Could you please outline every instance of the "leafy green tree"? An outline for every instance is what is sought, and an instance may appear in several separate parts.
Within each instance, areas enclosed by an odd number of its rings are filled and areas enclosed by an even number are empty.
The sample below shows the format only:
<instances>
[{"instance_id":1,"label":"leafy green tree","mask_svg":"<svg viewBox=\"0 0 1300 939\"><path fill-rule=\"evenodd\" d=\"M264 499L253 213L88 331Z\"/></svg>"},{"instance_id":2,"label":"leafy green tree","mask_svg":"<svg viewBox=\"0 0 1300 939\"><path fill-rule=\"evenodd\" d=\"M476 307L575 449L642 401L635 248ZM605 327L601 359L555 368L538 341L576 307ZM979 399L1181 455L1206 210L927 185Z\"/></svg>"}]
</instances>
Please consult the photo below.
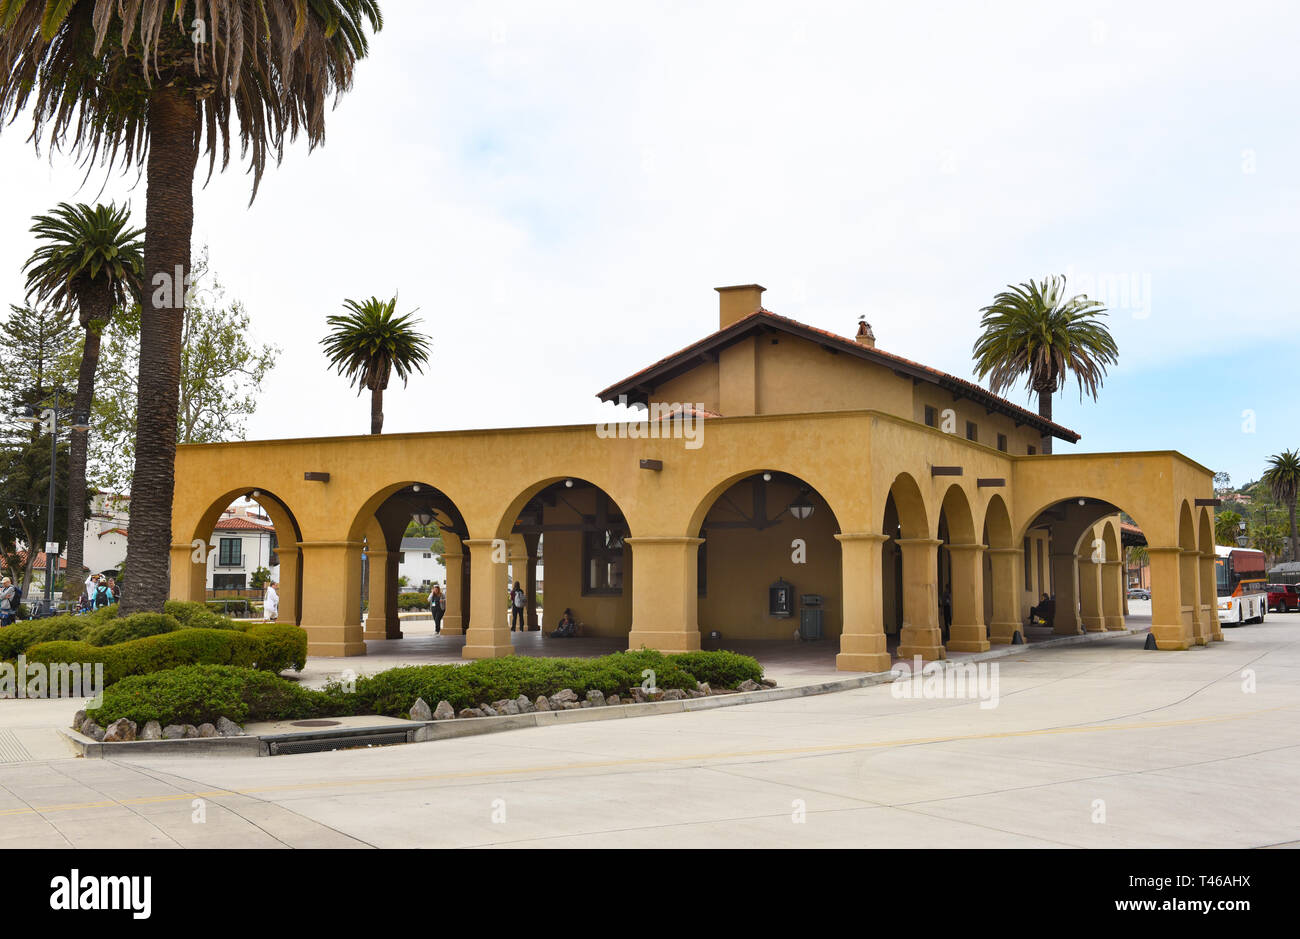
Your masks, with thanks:
<instances>
[{"instance_id":1,"label":"leafy green tree","mask_svg":"<svg viewBox=\"0 0 1300 939\"><path fill-rule=\"evenodd\" d=\"M1262 474L1261 481L1276 501L1286 507L1289 512L1291 559L1300 559L1300 537L1297 532L1297 497L1300 493L1300 454L1295 450L1286 450L1269 458L1269 468Z\"/></svg>"},{"instance_id":2,"label":"leafy green tree","mask_svg":"<svg viewBox=\"0 0 1300 939\"><path fill-rule=\"evenodd\" d=\"M1225 510L1216 514L1214 523L1216 545L1235 546L1240 529L1241 515L1231 510Z\"/></svg>"},{"instance_id":3,"label":"leafy green tree","mask_svg":"<svg viewBox=\"0 0 1300 939\"><path fill-rule=\"evenodd\" d=\"M981 309L983 332L973 347L977 377L988 380L991 392L1003 394L1024 377L1030 390L1038 395L1038 414L1045 419L1052 420L1052 395L1064 386L1071 372L1078 382L1081 400L1085 393L1095 400L1109 365L1117 362L1118 347L1100 317L1107 315L1102 305L1081 295L1065 299L1065 277L1053 277L1038 283L1031 280L998 293L991 305ZM1052 436L1042 435L1042 453L1052 453Z\"/></svg>"},{"instance_id":4,"label":"leafy green tree","mask_svg":"<svg viewBox=\"0 0 1300 939\"><path fill-rule=\"evenodd\" d=\"M413 519L408 525L403 537L410 538L432 538L431 552L435 555L441 555L445 553L445 549L441 532L435 520L428 525L421 525Z\"/></svg>"},{"instance_id":5,"label":"leafy green tree","mask_svg":"<svg viewBox=\"0 0 1300 939\"><path fill-rule=\"evenodd\" d=\"M372 33L383 26L377 0L65 0L0 0L0 127L8 126L29 104L35 121L29 137L37 146L47 137L52 149L68 148L86 163L142 167L146 181L144 284L152 291L143 302L138 380L139 400L129 558L133 576L122 602L122 613L161 610L168 593L174 464L183 336L185 275L190 271L194 176L201 153L207 153L209 174L228 164L233 130L250 162L254 198L269 156L279 162L285 142L305 133L310 149L324 142L326 104L351 87L355 64L368 53L367 23Z\"/></svg>"},{"instance_id":6,"label":"leafy green tree","mask_svg":"<svg viewBox=\"0 0 1300 939\"><path fill-rule=\"evenodd\" d=\"M180 443L197 443L244 438L247 419L255 412L263 382L275 364L279 347L254 343L250 338L251 318L240 300L226 301L226 289L209 270L205 249L196 263L196 283L187 304L182 355L176 437ZM132 488L137 430L137 380L140 351L140 311L138 306L119 312L105 336L100 394L96 398L90 444L92 477L100 489L125 492Z\"/></svg>"},{"instance_id":7,"label":"leafy green tree","mask_svg":"<svg viewBox=\"0 0 1300 939\"><path fill-rule=\"evenodd\" d=\"M140 300L143 244L137 239L143 230L131 227L129 207L62 203L48 215L35 216L32 231L39 243L26 265L28 297L43 303L76 308L84 334L72 415L88 421L91 412L102 332L115 309ZM83 566L84 539L75 535L85 531L85 503L74 497L67 500L67 531L74 534L68 541L66 554L69 570L79 571ZM86 490L87 432L73 428L71 432L69 484L72 493ZM81 588L74 576L64 588L64 600L75 600Z\"/></svg>"},{"instance_id":8,"label":"leafy green tree","mask_svg":"<svg viewBox=\"0 0 1300 939\"><path fill-rule=\"evenodd\" d=\"M371 390L371 434L382 434L383 419L383 392L387 389L391 375L395 372L405 385L412 373L421 373L429 358L429 341L417 331L413 314L395 315L397 300L395 296L386 302L373 297L360 303L350 299L344 300L345 314L328 316L327 323L333 330L321 341L332 367L358 388L358 395L364 389Z\"/></svg>"},{"instance_id":9,"label":"leafy green tree","mask_svg":"<svg viewBox=\"0 0 1300 939\"><path fill-rule=\"evenodd\" d=\"M38 554L43 550L49 509L50 463L51 435L41 432L36 438L16 447L7 447L0 451L0 560L7 575L24 588L24 598L30 595L31 577ZM54 481L58 493L69 494L69 462L67 441L59 441L56 453L56 475ZM67 523L68 516L66 500L58 500L55 505L54 538L63 544L69 541ZM89 502L89 494L83 487L81 494L83 513ZM73 568L74 573L79 573L80 568Z\"/></svg>"},{"instance_id":10,"label":"leafy green tree","mask_svg":"<svg viewBox=\"0 0 1300 939\"><path fill-rule=\"evenodd\" d=\"M271 580L271 572L266 566L259 566L250 576L249 585L254 589L263 589Z\"/></svg>"},{"instance_id":11,"label":"leafy green tree","mask_svg":"<svg viewBox=\"0 0 1300 939\"><path fill-rule=\"evenodd\" d=\"M1265 553L1270 564L1275 563L1282 553L1285 542L1285 537L1282 527L1277 523L1260 526L1255 528L1251 537L1251 546Z\"/></svg>"}]
</instances>

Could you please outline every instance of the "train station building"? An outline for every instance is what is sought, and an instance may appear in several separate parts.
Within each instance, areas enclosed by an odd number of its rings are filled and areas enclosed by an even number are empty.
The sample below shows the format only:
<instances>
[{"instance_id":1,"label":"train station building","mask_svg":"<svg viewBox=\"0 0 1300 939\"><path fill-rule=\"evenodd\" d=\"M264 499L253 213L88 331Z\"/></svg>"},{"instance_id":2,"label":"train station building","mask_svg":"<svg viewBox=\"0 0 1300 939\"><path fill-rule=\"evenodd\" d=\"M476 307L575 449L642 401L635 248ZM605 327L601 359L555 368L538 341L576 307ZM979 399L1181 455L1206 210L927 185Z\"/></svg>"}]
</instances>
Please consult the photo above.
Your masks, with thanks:
<instances>
[{"instance_id":1,"label":"train station building","mask_svg":"<svg viewBox=\"0 0 1300 939\"><path fill-rule=\"evenodd\" d=\"M764 310L759 285L718 288L719 319L705 337L598 392L603 401L636 405L643 419L618 423L184 445L177 449L171 569L173 598L203 600L207 565L196 562L227 505L247 495L263 506L274 523L281 580L280 620L305 627L314 656L364 655L366 639L398 638L398 568L402 538L411 519L435 519L443 532L448 588L444 633L465 633L465 658L512 654L506 589L517 580L535 601L538 554L545 558L543 621L549 630L567 607L591 634L672 653L700 648L701 636L789 643L800 629L838 646L838 669L884 672L894 657L936 659L1023 640L1029 610L1045 592L1055 597L1052 629L1061 635L1124 629L1126 579L1121 528L1124 515L1143 530L1150 559L1153 637L1159 649L1180 650L1221 638L1215 604L1212 472L1176 451L1043 455L1043 437L1073 445L1080 435L969 382L879 349L867 323L849 338Z\"/></svg>"}]
</instances>

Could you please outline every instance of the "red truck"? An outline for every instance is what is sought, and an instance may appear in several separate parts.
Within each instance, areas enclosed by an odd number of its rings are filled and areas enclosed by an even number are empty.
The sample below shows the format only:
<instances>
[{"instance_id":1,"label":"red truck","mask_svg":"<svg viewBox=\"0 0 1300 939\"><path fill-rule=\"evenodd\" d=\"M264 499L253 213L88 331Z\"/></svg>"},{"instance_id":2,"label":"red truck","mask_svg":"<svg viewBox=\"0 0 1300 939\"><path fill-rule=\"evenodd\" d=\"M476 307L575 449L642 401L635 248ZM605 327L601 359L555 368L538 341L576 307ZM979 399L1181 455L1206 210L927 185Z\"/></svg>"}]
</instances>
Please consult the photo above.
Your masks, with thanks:
<instances>
[{"instance_id":1,"label":"red truck","mask_svg":"<svg viewBox=\"0 0 1300 939\"><path fill-rule=\"evenodd\" d=\"M1294 584L1267 584L1268 597L1267 601L1269 609L1280 613L1300 610L1300 592Z\"/></svg>"}]
</instances>

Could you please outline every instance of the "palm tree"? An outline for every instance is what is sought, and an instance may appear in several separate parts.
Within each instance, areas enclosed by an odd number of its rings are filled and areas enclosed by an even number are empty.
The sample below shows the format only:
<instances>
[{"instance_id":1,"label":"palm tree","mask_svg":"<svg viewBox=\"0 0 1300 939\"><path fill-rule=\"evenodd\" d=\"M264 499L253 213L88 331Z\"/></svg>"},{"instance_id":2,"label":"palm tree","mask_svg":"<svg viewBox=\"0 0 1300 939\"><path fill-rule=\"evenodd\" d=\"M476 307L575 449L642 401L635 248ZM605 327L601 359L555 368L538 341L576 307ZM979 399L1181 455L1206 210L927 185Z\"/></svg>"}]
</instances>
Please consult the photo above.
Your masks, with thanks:
<instances>
[{"instance_id":1,"label":"palm tree","mask_svg":"<svg viewBox=\"0 0 1300 939\"><path fill-rule=\"evenodd\" d=\"M1231 546L1236 545L1236 540L1240 533L1241 515L1233 510L1224 510L1214 515L1215 541L1216 545Z\"/></svg>"},{"instance_id":2,"label":"palm tree","mask_svg":"<svg viewBox=\"0 0 1300 939\"><path fill-rule=\"evenodd\" d=\"M82 589L78 575L83 563L87 448L87 431L76 429L76 418L87 422L91 411L102 332L115 309L140 300L143 263L141 229L131 227L129 207L62 203L48 215L35 216L32 230L40 243L25 265L28 298L69 308L75 304L85 334L79 368L69 455L67 514L68 546L64 598L73 601Z\"/></svg>"},{"instance_id":3,"label":"palm tree","mask_svg":"<svg viewBox=\"0 0 1300 939\"><path fill-rule=\"evenodd\" d=\"M1300 539L1297 535L1297 497L1300 493L1300 453L1294 450L1288 450L1269 458L1269 468L1262 474L1261 482L1265 484L1274 499L1288 508L1290 521L1291 560L1300 560Z\"/></svg>"},{"instance_id":4,"label":"palm tree","mask_svg":"<svg viewBox=\"0 0 1300 939\"><path fill-rule=\"evenodd\" d=\"M381 434L383 422L383 393L393 372L406 383L413 372L421 372L428 361L429 341L416 331L412 314L394 316L397 299L396 295L386 302L373 297L361 303L348 299L343 302L348 314L328 316L327 323L334 329L321 342L333 368L358 387L358 395L363 388L371 390L371 434Z\"/></svg>"},{"instance_id":5,"label":"palm tree","mask_svg":"<svg viewBox=\"0 0 1300 939\"><path fill-rule=\"evenodd\" d=\"M1031 281L998 293L991 305L981 309L983 333L974 345L976 372L981 381L988 376L990 390L997 395L1006 392L1024 375L1030 390L1038 395L1038 415L1050 421L1052 417L1052 395L1064 386L1069 372L1073 372L1079 384L1081 401L1085 392L1095 400L1108 365L1116 363L1118 351L1113 338L1099 317L1107 315L1101 303L1080 295L1064 300L1065 277L1053 277L1038 283ZM1052 435L1042 435L1042 453L1052 453Z\"/></svg>"},{"instance_id":6,"label":"palm tree","mask_svg":"<svg viewBox=\"0 0 1300 939\"><path fill-rule=\"evenodd\" d=\"M366 24L375 32L383 26L377 0L193 0L0 0L0 127L7 126L30 102L35 122L29 138L38 146L46 135L53 150L68 146L88 167L96 161L143 168L146 179L144 282L153 292L142 306L137 438L128 560L133 576L122 603L123 613L161 609L167 594L182 333L193 223L193 178L201 153L208 156L210 177L220 156L223 170L229 161L233 119L242 154L249 158L254 198L269 156L279 162L285 142L304 132L310 149L324 141L326 103L351 87L355 65L368 51Z\"/></svg>"}]
</instances>

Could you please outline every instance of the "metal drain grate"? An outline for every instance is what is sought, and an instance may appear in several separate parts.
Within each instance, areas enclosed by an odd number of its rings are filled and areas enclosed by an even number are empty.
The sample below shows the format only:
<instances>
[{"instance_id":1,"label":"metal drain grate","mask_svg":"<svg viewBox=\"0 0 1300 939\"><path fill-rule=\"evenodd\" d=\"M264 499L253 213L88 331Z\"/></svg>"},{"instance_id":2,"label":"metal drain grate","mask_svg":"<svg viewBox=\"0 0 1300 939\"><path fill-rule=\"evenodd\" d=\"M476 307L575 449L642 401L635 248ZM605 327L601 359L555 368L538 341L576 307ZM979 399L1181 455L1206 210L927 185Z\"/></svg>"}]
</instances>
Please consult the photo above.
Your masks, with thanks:
<instances>
[{"instance_id":1,"label":"metal drain grate","mask_svg":"<svg viewBox=\"0 0 1300 939\"><path fill-rule=\"evenodd\" d=\"M323 737L311 739L269 741L269 755L288 755L315 752L322 752L350 748L393 745L407 742L407 731L400 730L391 732Z\"/></svg>"},{"instance_id":2,"label":"metal drain grate","mask_svg":"<svg viewBox=\"0 0 1300 939\"><path fill-rule=\"evenodd\" d=\"M12 731L0 730L0 763L27 762L34 760L32 756L18 740Z\"/></svg>"}]
</instances>

